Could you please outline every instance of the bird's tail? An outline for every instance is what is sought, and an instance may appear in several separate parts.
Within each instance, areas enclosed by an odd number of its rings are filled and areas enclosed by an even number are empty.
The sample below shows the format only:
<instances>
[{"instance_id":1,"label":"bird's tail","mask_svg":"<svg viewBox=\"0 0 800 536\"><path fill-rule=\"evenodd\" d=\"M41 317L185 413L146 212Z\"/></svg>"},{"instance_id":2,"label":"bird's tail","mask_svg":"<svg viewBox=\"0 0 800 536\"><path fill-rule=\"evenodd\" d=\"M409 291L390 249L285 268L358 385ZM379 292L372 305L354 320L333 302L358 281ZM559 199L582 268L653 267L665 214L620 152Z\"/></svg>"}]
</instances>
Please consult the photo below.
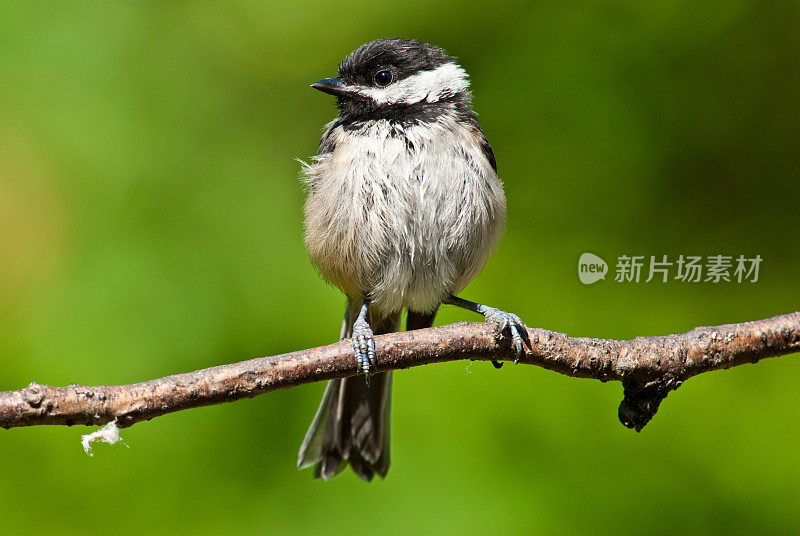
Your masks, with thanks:
<instances>
[{"instance_id":1,"label":"bird's tail","mask_svg":"<svg viewBox=\"0 0 800 536\"><path fill-rule=\"evenodd\" d=\"M371 481L376 473L385 478L390 465L390 416L392 372L371 375L369 385L362 376L330 380L318 410L301 446L298 458L298 467L303 468L314 465L314 477L326 480L340 473L349 462L355 472L364 480ZM384 319L368 319L374 335L399 331L400 313ZM349 299L342 330L342 338L351 338L353 323L357 317L360 305ZM431 326L435 314L423 315L409 312L407 329L417 329Z\"/></svg>"}]
</instances>

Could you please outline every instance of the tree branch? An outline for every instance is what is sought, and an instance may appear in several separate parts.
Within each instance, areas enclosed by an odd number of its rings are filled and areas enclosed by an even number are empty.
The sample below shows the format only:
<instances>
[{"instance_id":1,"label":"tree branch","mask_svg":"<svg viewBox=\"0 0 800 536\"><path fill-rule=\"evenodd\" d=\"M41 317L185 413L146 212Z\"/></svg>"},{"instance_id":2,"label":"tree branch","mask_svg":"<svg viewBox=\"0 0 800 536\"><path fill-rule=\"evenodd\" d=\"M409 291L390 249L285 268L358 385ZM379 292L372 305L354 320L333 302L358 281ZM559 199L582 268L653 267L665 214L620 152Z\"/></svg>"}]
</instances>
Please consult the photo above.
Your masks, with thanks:
<instances>
[{"instance_id":1,"label":"tree branch","mask_svg":"<svg viewBox=\"0 0 800 536\"><path fill-rule=\"evenodd\" d=\"M520 363L537 365L569 376L623 382L624 398L619 408L619 418L625 426L639 430L654 416L661 401L687 379L703 372L726 368L800 351L800 313L796 312L762 320L711 327L700 327L683 334L635 338L625 341L569 337L565 334L539 329L527 329L527 351ZM331 345L209 368L129 385L88 387L73 384L67 387L53 387L32 383L22 390L0 392L0 426L6 428L37 425L100 425L113 422L122 427L180 410L232 401L302 384L359 374L350 340ZM507 333L497 334L491 324L462 322L441 327L376 336L377 371L382 371L463 359L494 360L514 360L514 353Z\"/></svg>"}]
</instances>

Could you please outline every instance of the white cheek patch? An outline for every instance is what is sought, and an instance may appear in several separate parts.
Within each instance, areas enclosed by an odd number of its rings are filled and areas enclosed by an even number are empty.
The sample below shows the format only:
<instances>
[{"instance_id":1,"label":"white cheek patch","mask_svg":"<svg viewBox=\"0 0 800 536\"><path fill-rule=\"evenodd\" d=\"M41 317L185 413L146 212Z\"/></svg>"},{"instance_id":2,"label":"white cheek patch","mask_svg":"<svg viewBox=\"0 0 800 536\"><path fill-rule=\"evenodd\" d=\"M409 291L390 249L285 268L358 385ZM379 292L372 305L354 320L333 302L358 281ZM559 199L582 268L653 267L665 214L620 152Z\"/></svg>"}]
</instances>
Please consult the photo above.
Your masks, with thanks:
<instances>
[{"instance_id":1,"label":"white cheek patch","mask_svg":"<svg viewBox=\"0 0 800 536\"><path fill-rule=\"evenodd\" d=\"M424 101L431 102L436 102L445 97L458 93L466 91L469 86L468 76L464 69L454 63L447 63L433 70L420 72L383 88L364 88L359 91L362 95L367 96L378 104L412 104Z\"/></svg>"}]
</instances>

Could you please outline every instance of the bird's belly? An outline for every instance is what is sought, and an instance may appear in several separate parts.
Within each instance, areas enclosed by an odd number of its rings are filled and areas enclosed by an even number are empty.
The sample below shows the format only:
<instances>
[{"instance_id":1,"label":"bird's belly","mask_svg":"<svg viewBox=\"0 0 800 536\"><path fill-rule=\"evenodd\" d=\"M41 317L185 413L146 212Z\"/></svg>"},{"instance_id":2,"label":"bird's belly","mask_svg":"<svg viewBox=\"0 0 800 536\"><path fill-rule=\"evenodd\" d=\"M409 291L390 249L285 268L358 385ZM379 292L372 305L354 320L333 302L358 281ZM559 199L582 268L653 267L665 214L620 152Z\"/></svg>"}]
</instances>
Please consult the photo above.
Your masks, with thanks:
<instances>
[{"instance_id":1,"label":"bird's belly","mask_svg":"<svg viewBox=\"0 0 800 536\"><path fill-rule=\"evenodd\" d=\"M466 163L462 164L454 155L428 151L409 153L404 147L389 143L380 151L343 151L314 165L315 182L306 203L306 242L310 256L324 277L355 299L369 298L373 312L389 314L405 307L418 312L432 312L448 294L459 292L480 270L499 239L505 214L505 202L499 182L494 175L484 177ZM361 158L342 162L337 160L353 154L361 154Z\"/></svg>"}]
</instances>

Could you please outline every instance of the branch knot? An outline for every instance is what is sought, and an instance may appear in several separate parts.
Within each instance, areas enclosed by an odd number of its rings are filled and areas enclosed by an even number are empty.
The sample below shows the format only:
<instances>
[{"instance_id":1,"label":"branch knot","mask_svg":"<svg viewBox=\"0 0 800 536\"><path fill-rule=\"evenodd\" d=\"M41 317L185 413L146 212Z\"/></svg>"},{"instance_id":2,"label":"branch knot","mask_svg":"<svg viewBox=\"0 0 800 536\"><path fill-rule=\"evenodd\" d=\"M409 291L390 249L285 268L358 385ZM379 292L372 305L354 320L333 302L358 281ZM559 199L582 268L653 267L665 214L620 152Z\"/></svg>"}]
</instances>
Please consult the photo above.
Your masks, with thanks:
<instances>
[{"instance_id":1,"label":"branch knot","mask_svg":"<svg viewBox=\"0 0 800 536\"><path fill-rule=\"evenodd\" d=\"M37 408L41 406L45 396L45 388L41 385L35 382L31 382L28 387L24 389L24 400L33 408Z\"/></svg>"},{"instance_id":2,"label":"branch knot","mask_svg":"<svg viewBox=\"0 0 800 536\"><path fill-rule=\"evenodd\" d=\"M647 383L643 386L639 383L626 379L622 380L624 397L618 409L618 418L623 425L640 432L657 412L661 402L665 399L669 392L675 390L684 382L676 378L662 378Z\"/></svg>"}]
</instances>

